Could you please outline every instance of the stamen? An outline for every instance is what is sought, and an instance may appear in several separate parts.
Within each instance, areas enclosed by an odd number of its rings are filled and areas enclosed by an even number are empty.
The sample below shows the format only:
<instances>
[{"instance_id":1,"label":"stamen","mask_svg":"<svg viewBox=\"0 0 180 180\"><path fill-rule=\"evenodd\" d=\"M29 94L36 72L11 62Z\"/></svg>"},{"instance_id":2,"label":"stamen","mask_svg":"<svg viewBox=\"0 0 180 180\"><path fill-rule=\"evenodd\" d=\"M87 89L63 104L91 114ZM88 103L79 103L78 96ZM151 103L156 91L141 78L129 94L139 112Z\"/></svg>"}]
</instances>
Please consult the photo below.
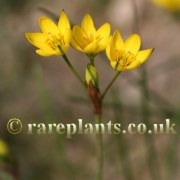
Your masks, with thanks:
<instances>
[{"instance_id":1,"label":"stamen","mask_svg":"<svg viewBox=\"0 0 180 180\"><path fill-rule=\"evenodd\" d=\"M117 68L121 60L121 58L118 58L116 63L115 70L117 70Z\"/></svg>"},{"instance_id":2,"label":"stamen","mask_svg":"<svg viewBox=\"0 0 180 180\"><path fill-rule=\"evenodd\" d=\"M122 67L126 67L126 66L130 65L134 58L134 56L131 52L121 51L117 51L117 57L115 69L117 69L117 68L119 64L119 62Z\"/></svg>"},{"instance_id":3,"label":"stamen","mask_svg":"<svg viewBox=\"0 0 180 180\"><path fill-rule=\"evenodd\" d=\"M45 41L51 48L55 50L59 49L58 46L62 46L65 45L64 36L63 37L60 33L58 36L53 35L50 33L48 33L49 37L49 39L48 37L46 41Z\"/></svg>"}]
</instances>

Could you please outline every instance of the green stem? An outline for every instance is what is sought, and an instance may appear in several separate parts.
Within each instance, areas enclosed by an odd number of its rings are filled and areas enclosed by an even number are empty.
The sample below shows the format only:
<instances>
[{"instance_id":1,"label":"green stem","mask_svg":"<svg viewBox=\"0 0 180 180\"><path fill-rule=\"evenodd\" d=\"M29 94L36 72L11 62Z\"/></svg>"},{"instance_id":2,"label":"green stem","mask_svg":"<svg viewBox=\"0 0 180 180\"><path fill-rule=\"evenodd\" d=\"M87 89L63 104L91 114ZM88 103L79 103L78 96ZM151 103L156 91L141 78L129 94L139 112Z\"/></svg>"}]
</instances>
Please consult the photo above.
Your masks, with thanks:
<instances>
[{"instance_id":1,"label":"green stem","mask_svg":"<svg viewBox=\"0 0 180 180\"><path fill-rule=\"evenodd\" d=\"M118 152L120 160L120 162L122 166L122 175L125 177L122 179L128 180L132 180L134 179L133 176L132 164L130 160L129 151L128 147L127 140L122 133L118 135L119 136L115 135L117 142L118 148ZM114 112L114 115L115 123L121 123L123 128L124 125L125 126L124 112L123 103L122 105L120 94L118 93L118 89L114 89L111 94L112 94L112 104Z\"/></svg>"},{"instance_id":2,"label":"green stem","mask_svg":"<svg viewBox=\"0 0 180 180\"><path fill-rule=\"evenodd\" d=\"M77 72L74 68L72 64L70 62L65 54L61 57L63 57L66 63L70 69L79 81L81 83L83 87L86 87L84 82L81 78Z\"/></svg>"},{"instance_id":3,"label":"green stem","mask_svg":"<svg viewBox=\"0 0 180 180\"><path fill-rule=\"evenodd\" d=\"M136 1L135 0L131 0L132 2L134 17L134 22L133 29L133 33L135 30L136 33L140 33L139 22L138 13L137 4L136 6Z\"/></svg>"},{"instance_id":4,"label":"green stem","mask_svg":"<svg viewBox=\"0 0 180 180\"><path fill-rule=\"evenodd\" d=\"M91 65L94 66L94 56L88 56L90 60Z\"/></svg>"},{"instance_id":5,"label":"green stem","mask_svg":"<svg viewBox=\"0 0 180 180\"><path fill-rule=\"evenodd\" d=\"M158 157L153 141L154 143L154 137L147 134L145 136L145 143L147 144L147 148L148 154L147 161L149 166L150 174L153 180L160 180L161 178L160 171L158 168ZM147 74L145 68L145 66L144 66L140 69L141 75L141 85L140 83L142 90L142 98L141 102L142 110L142 115L143 121L149 128L150 124L150 117L149 98L149 94L148 83ZM131 0L132 3L134 15L134 30L137 32L135 33L140 33L139 22L137 5L135 0Z\"/></svg>"},{"instance_id":6,"label":"green stem","mask_svg":"<svg viewBox=\"0 0 180 180\"><path fill-rule=\"evenodd\" d=\"M102 94L102 100L103 100L108 91L111 87L115 81L118 77L121 72L117 71L115 75L111 81L105 89L103 93Z\"/></svg>"},{"instance_id":7,"label":"green stem","mask_svg":"<svg viewBox=\"0 0 180 180\"><path fill-rule=\"evenodd\" d=\"M63 55L62 56L68 66L72 72L82 85L84 89L85 88L86 90L86 86L84 82L81 78L80 76L75 69L71 63L66 55L63 50L60 46L58 46L60 50Z\"/></svg>"},{"instance_id":8,"label":"green stem","mask_svg":"<svg viewBox=\"0 0 180 180\"><path fill-rule=\"evenodd\" d=\"M161 176L159 167L158 162L158 156L156 152L156 149L154 143L154 137L148 134L145 134L145 141L147 149L148 156L147 157L147 162L149 167L150 173L151 176L153 180L161 180ZM150 115L149 102L149 98L148 81L147 74L145 68L145 66L144 65L141 69L141 78L142 76L141 82L142 98L141 100L142 112L143 123L147 125L147 127L150 127Z\"/></svg>"},{"instance_id":9,"label":"green stem","mask_svg":"<svg viewBox=\"0 0 180 180\"><path fill-rule=\"evenodd\" d=\"M103 137L102 132L100 132L96 135L97 143L97 161L98 165L97 172L97 180L103 180L103 165L104 161L103 152ZM102 123L101 122L101 115L95 115L95 122L98 124Z\"/></svg>"}]
</instances>

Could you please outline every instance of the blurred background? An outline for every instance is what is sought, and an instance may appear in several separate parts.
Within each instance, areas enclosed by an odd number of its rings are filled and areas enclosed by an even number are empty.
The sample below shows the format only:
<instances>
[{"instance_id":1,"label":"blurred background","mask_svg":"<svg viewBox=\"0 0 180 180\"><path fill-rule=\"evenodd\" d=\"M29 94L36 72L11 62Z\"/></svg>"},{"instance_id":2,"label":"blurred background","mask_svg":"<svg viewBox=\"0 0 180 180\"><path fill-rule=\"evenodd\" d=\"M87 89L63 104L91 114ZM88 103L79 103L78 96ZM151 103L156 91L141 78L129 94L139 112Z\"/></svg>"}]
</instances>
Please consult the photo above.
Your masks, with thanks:
<instances>
[{"instance_id":1,"label":"blurred background","mask_svg":"<svg viewBox=\"0 0 180 180\"><path fill-rule=\"evenodd\" d=\"M112 29L111 34L118 27L124 39L133 33L140 33L144 49L154 47L155 51L149 60L139 69L122 73L109 92L105 100L103 110L103 122L116 122L121 123L125 126L130 123L146 123L149 127L154 123L164 123L168 117L179 129L180 115L180 50L180 23L179 12L170 11L147 0L93 0L89 1L79 0L64 1L60 0L49 1L45 0L0 0L0 39L1 43L0 50L0 137L0 180L7 180L11 179L28 180L94 180L96 176L96 158L95 135L74 135L72 139L67 139L61 135L27 135L26 131L18 135L10 135L6 128L7 121L13 117L21 119L23 123L61 123L77 123L78 118L82 118L85 123L94 123L93 114L89 103L79 83L72 74L61 57L40 57L35 52L35 48L25 40L24 32L40 32L38 22L39 16L47 16L57 22L60 13L63 8L73 24L80 24L85 14L90 12L97 28L105 22L110 22ZM180 144L179 135L104 135L104 155L105 159L104 180L180 180ZM100 89L104 89L116 72L111 68L104 52L97 56L96 63L100 78ZM70 48L67 55L83 78L88 60L86 56Z\"/></svg>"}]
</instances>

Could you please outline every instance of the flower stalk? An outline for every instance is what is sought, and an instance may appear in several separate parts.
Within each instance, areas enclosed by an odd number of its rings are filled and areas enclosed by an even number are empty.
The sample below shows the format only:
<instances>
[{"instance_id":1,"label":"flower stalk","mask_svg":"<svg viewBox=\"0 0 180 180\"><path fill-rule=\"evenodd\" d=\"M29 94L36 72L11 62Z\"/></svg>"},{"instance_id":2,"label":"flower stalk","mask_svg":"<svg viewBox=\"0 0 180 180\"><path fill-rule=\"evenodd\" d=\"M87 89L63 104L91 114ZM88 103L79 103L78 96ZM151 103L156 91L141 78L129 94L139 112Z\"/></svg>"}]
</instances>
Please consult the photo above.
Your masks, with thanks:
<instances>
[{"instance_id":1,"label":"flower stalk","mask_svg":"<svg viewBox=\"0 0 180 180\"><path fill-rule=\"evenodd\" d=\"M101 124L102 106L102 97L100 92L98 88L96 88L93 84L91 80L88 85L88 94L93 107L93 110L95 119L95 123L97 124ZM103 180L103 166L104 162L103 147L103 136L101 130L96 134L96 138L97 158L97 180Z\"/></svg>"},{"instance_id":2,"label":"flower stalk","mask_svg":"<svg viewBox=\"0 0 180 180\"><path fill-rule=\"evenodd\" d=\"M117 71L115 75L108 85L105 89L102 95L102 100L103 100L108 91L112 86L113 84L116 80L120 74L122 72L118 71Z\"/></svg>"},{"instance_id":3,"label":"flower stalk","mask_svg":"<svg viewBox=\"0 0 180 180\"><path fill-rule=\"evenodd\" d=\"M104 156L104 152L103 141L103 137L101 132L100 132L96 135L97 143L97 161L98 165L97 174L97 180L103 180L103 172ZM101 114L97 115L95 115L95 121L97 124L101 124Z\"/></svg>"},{"instance_id":4,"label":"flower stalk","mask_svg":"<svg viewBox=\"0 0 180 180\"><path fill-rule=\"evenodd\" d=\"M75 69L69 60L65 53L64 53L62 48L60 47L62 46L58 46L58 47L63 55L62 56L69 68L75 76L79 81L83 87L84 88L86 89L86 86L84 82L81 78L80 76Z\"/></svg>"}]
</instances>

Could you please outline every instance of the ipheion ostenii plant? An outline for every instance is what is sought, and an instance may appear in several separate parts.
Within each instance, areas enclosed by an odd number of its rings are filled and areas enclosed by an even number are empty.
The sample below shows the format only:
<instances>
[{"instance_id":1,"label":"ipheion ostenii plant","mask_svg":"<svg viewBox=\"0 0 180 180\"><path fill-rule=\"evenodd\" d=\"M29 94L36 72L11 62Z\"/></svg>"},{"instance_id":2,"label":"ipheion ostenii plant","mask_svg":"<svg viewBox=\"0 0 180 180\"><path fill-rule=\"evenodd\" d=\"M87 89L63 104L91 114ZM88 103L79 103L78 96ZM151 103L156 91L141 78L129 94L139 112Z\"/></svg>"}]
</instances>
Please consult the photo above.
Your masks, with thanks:
<instances>
[{"instance_id":1,"label":"ipheion ostenii plant","mask_svg":"<svg viewBox=\"0 0 180 180\"><path fill-rule=\"evenodd\" d=\"M82 22L81 26L76 25L71 29L70 23L68 18L64 10L59 14L61 15L57 24L50 19L46 17L41 17L39 20L39 24L42 32L30 33L24 33L29 42L37 48L36 53L42 56L62 56L64 60L74 75L80 82L87 93L92 105L96 123L101 123L102 105L104 98L111 87L121 72L134 69L138 67L142 64L149 58L153 51L153 48L145 50L140 50L141 42L140 36L138 34L134 34L130 36L124 41L119 31L115 30L114 34L110 35L111 28L109 23L105 23L97 29L94 25L92 18L89 14L86 14ZM112 68L116 71L115 75L107 86L103 92L99 88L99 83L98 72L95 65L95 59L96 55L102 51L106 51L106 54ZM86 68L85 73L85 78L82 78L72 64L66 55L69 49L69 46L71 46L76 50L82 53L86 54L89 61ZM98 158L97 179L102 180L103 178L103 137L101 133L97 134L98 150Z\"/></svg>"}]
</instances>

